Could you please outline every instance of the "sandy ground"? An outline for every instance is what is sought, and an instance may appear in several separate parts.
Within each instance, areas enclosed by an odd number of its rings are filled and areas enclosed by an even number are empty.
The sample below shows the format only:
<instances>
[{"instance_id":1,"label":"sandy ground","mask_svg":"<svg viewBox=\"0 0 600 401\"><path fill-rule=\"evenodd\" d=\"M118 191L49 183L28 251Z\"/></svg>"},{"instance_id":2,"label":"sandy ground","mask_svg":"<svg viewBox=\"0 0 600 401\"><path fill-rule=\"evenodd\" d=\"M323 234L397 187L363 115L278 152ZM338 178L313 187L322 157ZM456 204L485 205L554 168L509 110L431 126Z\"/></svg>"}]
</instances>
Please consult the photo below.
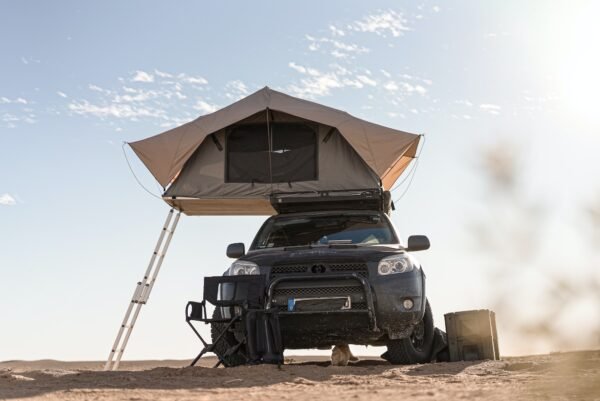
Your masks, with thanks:
<instances>
[{"instance_id":1,"label":"sandy ground","mask_svg":"<svg viewBox=\"0 0 600 401\"><path fill-rule=\"evenodd\" d=\"M400 399L423 400L456 400L460 399L509 400L600 400L600 351L584 351L537 356L508 358L499 361L461 362L406 366L393 366L380 359L368 358L346 367L332 367L324 357L290 357L282 367L261 365L233 368L209 368L215 361L211 358L203 358L199 367L185 367L190 361L155 361L125 362L119 372L102 372L102 362L64 362L48 360L30 362L10 361L0 363L0 399L93 400L262 400L391 400Z\"/></svg>"}]
</instances>

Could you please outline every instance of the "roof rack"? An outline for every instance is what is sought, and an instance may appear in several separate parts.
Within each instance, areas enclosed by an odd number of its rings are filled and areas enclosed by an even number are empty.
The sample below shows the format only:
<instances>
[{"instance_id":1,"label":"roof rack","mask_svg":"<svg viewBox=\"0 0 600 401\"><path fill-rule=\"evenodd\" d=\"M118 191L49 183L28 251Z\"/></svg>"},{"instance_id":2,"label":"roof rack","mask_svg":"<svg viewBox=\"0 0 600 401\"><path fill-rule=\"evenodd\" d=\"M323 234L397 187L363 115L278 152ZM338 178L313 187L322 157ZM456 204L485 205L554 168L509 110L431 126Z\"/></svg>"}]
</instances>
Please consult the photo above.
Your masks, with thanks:
<instances>
[{"instance_id":1,"label":"roof rack","mask_svg":"<svg viewBox=\"0 0 600 401\"><path fill-rule=\"evenodd\" d=\"M389 191L384 191L381 189L359 189L355 190L342 190L276 193L271 194L270 199L271 205L279 214L301 212L331 210L373 210L382 211L387 214L394 209Z\"/></svg>"}]
</instances>

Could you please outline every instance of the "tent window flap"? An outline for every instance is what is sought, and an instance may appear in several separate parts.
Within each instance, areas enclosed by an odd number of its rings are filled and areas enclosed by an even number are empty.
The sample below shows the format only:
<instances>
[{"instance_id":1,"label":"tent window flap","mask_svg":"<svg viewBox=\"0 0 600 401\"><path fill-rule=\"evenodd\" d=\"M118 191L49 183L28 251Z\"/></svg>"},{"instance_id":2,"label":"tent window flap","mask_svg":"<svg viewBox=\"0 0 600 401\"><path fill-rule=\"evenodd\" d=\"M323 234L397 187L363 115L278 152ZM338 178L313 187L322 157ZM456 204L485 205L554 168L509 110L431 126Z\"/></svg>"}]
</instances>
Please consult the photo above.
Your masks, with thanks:
<instances>
[{"instance_id":1,"label":"tent window flap","mask_svg":"<svg viewBox=\"0 0 600 401\"><path fill-rule=\"evenodd\" d=\"M317 136L316 129L309 124L297 123L279 123L275 122L270 124L271 134L269 138L266 124L252 124L235 126L228 132L226 144L227 153L226 174L226 181L234 183L276 183L317 180Z\"/></svg>"}]
</instances>

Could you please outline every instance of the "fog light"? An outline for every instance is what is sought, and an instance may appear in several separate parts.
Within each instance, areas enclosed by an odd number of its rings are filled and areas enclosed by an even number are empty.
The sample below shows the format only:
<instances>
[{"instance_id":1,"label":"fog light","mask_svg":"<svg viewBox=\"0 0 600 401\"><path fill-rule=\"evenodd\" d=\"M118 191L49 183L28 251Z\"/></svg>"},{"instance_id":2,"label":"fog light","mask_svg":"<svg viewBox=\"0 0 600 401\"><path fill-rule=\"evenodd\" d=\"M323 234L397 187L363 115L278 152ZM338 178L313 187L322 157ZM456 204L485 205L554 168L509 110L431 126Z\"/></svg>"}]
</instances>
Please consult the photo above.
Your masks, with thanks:
<instances>
[{"instance_id":1,"label":"fog light","mask_svg":"<svg viewBox=\"0 0 600 401\"><path fill-rule=\"evenodd\" d=\"M414 303L412 299L405 299L403 302L403 307L407 310L413 309Z\"/></svg>"}]
</instances>

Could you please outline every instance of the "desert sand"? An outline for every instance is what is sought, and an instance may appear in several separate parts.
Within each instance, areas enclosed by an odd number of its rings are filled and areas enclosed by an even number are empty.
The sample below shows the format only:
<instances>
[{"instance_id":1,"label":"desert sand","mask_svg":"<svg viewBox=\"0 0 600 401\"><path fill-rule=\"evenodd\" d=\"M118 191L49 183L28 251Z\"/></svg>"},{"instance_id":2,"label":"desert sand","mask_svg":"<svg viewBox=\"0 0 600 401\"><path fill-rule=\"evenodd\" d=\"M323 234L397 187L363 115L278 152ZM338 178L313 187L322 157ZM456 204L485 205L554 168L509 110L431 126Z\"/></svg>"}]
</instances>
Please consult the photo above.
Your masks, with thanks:
<instances>
[{"instance_id":1,"label":"desert sand","mask_svg":"<svg viewBox=\"0 0 600 401\"><path fill-rule=\"evenodd\" d=\"M391 400L400 399L423 400L600 400L600 351L583 351L545 355L507 358L499 361L484 361L441 363L407 366L393 366L378 358L367 358L345 367L333 367L325 357L288 357L282 367L264 365L213 369L214 358L203 358L197 367L185 367L190 361L150 361L124 362L118 372L102 372L102 362L66 362L47 360L29 362L21 361L8 361L0 363L0 399L59 400L235 400Z\"/></svg>"}]
</instances>

